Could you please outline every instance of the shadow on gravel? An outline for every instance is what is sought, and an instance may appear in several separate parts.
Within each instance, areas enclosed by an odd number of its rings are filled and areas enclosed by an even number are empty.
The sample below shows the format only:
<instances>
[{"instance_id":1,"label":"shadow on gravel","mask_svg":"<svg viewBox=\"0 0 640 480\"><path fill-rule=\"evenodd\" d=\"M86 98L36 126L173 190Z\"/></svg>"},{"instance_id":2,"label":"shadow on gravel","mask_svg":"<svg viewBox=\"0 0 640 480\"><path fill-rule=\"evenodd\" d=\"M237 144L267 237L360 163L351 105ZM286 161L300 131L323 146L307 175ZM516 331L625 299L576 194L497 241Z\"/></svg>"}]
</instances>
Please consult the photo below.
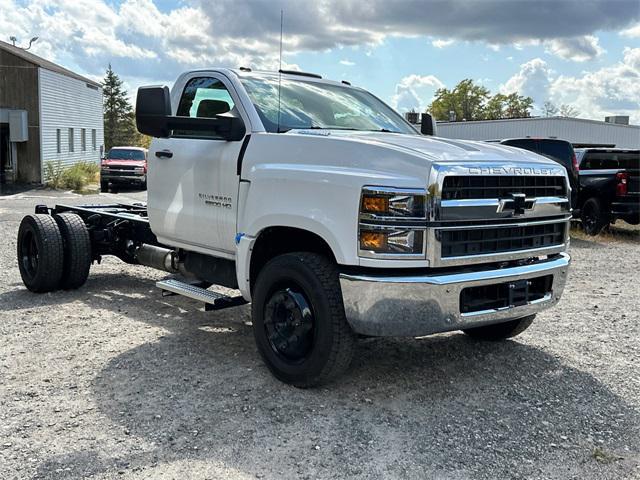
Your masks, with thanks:
<instances>
[{"instance_id":1,"label":"shadow on gravel","mask_svg":"<svg viewBox=\"0 0 640 480\"><path fill-rule=\"evenodd\" d=\"M133 469L193 460L212 460L249 474L280 471L279 478L367 476L386 477L421 477L425 471L449 477L510 477L516 471L525 476L541 476L541 458L557 460L553 471L561 477L566 455L578 456L581 468L612 478L624 476L632 468L624 461L601 467L591 456L595 445L614 450L640 451L640 415L593 376L567 366L540 349L513 341L498 343L476 342L459 333L418 339L374 339L361 342L353 368L341 381L317 390L300 390L276 382L261 362L254 347L247 307L211 313L196 310L198 304L178 297L162 298L151 281L125 275L97 275L80 292L35 296L21 290L0 296L0 306L9 294L16 309L38 304L53 305L79 299L92 307L111 309L139 321L168 329L169 333L155 342L137 346L113 358L95 377L92 389L99 410L121 429L123 438L138 438L145 447L118 458L106 458L94 450L55 458L40 466L39 474L46 477L62 467L70 469L61 476L75 477L111 472L115 466Z\"/></svg>"}]
</instances>

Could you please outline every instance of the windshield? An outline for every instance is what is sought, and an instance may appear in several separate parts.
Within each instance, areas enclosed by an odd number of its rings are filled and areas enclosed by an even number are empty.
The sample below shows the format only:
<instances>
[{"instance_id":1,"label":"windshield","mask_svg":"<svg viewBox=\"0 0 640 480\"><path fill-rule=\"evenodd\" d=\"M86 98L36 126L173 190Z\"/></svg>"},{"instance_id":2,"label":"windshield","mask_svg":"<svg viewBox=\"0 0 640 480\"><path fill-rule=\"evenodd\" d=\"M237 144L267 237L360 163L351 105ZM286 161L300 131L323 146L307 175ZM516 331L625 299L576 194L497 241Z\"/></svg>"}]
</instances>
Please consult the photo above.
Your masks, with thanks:
<instances>
[{"instance_id":1,"label":"windshield","mask_svg":"<svg viewBox=\"0 0 640 480\"><path fill-rule=\"evenodd\" d=\"M267 131L272 133L285 132L291 129L308 129L313 128L370 131L384 131L397 133L418 134L400 115L372 95L362 90L315 82L282 78L280 88L280 102L278 98L278 77L269 78L245 77L242 81Z\"/></svg>"},{"instance_id":2,"label":"windshield","mask_svg":"<svg viewBox=\"0 0 640 480\"><path fill-rule=\"evenodd\" d=\"M140 150L118 149L111 149L106 157L111 160L145 160L145 156L144 151Z\"/></svg>"}]
</instances>

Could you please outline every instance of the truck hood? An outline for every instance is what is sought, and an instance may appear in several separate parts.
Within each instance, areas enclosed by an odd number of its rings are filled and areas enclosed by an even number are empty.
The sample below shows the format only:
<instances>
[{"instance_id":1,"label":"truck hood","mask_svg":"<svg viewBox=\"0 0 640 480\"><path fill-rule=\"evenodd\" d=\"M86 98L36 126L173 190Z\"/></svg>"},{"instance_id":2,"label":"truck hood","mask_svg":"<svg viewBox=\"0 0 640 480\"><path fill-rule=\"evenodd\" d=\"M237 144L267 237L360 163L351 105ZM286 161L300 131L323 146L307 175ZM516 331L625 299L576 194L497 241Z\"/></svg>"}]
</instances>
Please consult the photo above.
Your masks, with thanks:
<instances>
[{"instance_id":1,"label":"truck hood","mask_svg":"<svg viewBox=\"0 0 640 480\"><path fill-rule=\"evenodd\" d=\"M435 162L457 162L461 161L474 162L502 162L535 162L558 166L558 164L548 158L526 150L487 142L452 139L419 135L414 135L380 132L368 132L332 130L292 130L288 133L304 135L317 135L351 142L355 142L401 149Z\"/></svg>"}]
</instances>

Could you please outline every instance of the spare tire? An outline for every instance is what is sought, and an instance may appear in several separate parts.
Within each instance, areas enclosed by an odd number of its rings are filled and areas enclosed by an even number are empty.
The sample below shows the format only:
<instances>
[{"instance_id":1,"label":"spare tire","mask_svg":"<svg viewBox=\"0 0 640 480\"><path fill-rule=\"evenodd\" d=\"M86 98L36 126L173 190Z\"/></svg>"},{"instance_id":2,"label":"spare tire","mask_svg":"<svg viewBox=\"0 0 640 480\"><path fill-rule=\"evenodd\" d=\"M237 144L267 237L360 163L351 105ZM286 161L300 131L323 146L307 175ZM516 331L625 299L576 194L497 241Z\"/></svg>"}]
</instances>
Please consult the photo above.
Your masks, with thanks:
<instances>
[{"instance_id":1,"label":"spare tire","mask_svg":"<svg viewBox=\"0 0 640 480\"><path fill-rule=\"evenodd\" d=\"M54 216L62 235L64 251L64 255L63 274L60 287L64 289L76 289L83 285L87 279L92 261L92 254L90 236L87 228L84 222L80 216L74 213L62 213Z\"/></svg>"},{"instance_id":2,"label":"spare tire","mask_svg":"<svg viewBox=\"0 0 640 480\"><path fill-rule=\"evenodd\" d=\"M63 273L64 256L62 235L56 222L49 214L35 214L25 216L22 220L18 231L17 256L20 273L24 284L31 292L42 293L56 290L60 285Z\"/></svg>"}]
</instances>

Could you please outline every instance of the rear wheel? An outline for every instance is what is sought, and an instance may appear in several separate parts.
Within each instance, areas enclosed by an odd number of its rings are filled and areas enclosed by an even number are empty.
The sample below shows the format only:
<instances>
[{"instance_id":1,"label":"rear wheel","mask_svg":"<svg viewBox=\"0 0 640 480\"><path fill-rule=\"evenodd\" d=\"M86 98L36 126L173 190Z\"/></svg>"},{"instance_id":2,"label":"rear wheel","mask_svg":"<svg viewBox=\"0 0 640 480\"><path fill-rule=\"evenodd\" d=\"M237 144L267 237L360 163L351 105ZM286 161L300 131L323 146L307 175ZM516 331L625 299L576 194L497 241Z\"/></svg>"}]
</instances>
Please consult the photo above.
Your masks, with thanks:
<instances>
[{"instance_id":1,"label":"rear wheel","mask_svg":"<svg viewBox=\"0 0 640 480\"><path fill-rule=\"evenodd\" d=\"M474 338L482 340L497 341L516 336L526 330L533 322L535 318L535 315L531 315L526 317L497 324L490 325L472 328L464 330L464 333Z\"/></svg>"},{"instance_id":2,"label":"rear wheel","mask_svg":"<svg viewBox=\"0 0 640 480\"><path fill-rule=\"evenodd\" d=\"M100 185L101 192L108 192L109 188L109 184L108 181L101 180Z\"/></svg>"},{"instance_id":3,"label":"rear wheel","mask_svg":"<svg viewBox=\"0 0 640 480\"><path fill-rule=\"evenodd\" d=\"M321 255L310 253L292 253L278 256L266 264L257 277L253 293L252 309L253 329L257 347L266 364L275 376L282 381L300 387L312 387L328 382L343 373L348 367L352 359L356 337L346 321L336 265Z\"/></svg>"},{"instance_id":4,"label":"rear wheel","mask_svg":"<svg viewBox=\"0 0 640 480\"><path fill-rule=\"evenodd\" d=\"M60 287L64 289L75 289L80 287L86 282L89 272L92 260L91 242L88 230L83 220L79 215L72 213L63 213L54 216L62 235L64 250L64 261L63 274Z\"/></svg>"},{"instance_id":5,"label":"rear wheel","mask_svg":"<svg viewBox=\"0 0 640 480\"><path fill-rule=\"evenodd\" d=\"M600 233L604 227L608 225L611 219L602 202L597 197L590 197L584 204L581 210L581 217L583 229L588 235L596 235Z\"/></svg>"},{"instance_id":6,"label":"rear wheel","mask_svg":"<svg viewBox=\"0 0 640 480\"><path fill-rule=\"evenodd\" d=\"M24 284L31 291L41 293L52 291L59 287L63 273L64 256L62 235L56 222L50 215L44 214L25 215L20 225L18 233L17 254L20 273Z\"/></svg>"}]
</instances>

